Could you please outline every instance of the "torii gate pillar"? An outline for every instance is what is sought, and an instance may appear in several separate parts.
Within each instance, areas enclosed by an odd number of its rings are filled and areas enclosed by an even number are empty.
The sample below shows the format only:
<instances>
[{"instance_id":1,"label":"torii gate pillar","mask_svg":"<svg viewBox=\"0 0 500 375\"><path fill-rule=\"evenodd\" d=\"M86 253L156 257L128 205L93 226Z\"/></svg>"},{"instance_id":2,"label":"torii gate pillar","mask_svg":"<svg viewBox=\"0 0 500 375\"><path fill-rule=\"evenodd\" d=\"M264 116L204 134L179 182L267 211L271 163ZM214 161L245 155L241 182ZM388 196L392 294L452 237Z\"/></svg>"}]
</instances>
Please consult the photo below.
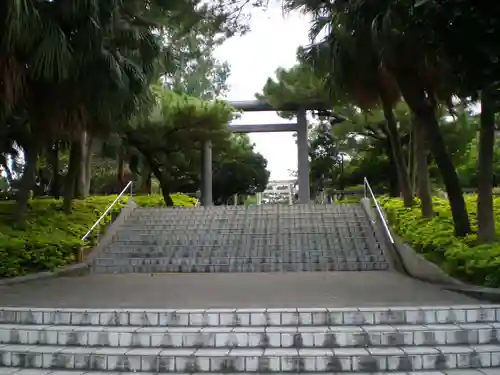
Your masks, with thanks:
<instances>
[{"instance_id":1,"label":"torii gate pillar","mask_svg":"<svg viewBox=\"0 0 500 375\"><path fill-rule=\"evenodd\" d=\"M298 160L298 165L299 203L305 204L310 203L310 183L309 160L308 126L306 116L306 109L299 109L297 113L297 138Z\"/></svg>"},{"instance_id":2,"label":"torii gate pillar","mask_svg":"<svg viewBox=\"0 0 500 375\"><path fill-rule=\"evenodd\" d=\"M210 141L204 141L202 148L202 166L201 181L202 185L201 192L201 204L204 206L213 206L212 185L213 181L212 174L212 145Z\"/></svg>"}]
</instances>

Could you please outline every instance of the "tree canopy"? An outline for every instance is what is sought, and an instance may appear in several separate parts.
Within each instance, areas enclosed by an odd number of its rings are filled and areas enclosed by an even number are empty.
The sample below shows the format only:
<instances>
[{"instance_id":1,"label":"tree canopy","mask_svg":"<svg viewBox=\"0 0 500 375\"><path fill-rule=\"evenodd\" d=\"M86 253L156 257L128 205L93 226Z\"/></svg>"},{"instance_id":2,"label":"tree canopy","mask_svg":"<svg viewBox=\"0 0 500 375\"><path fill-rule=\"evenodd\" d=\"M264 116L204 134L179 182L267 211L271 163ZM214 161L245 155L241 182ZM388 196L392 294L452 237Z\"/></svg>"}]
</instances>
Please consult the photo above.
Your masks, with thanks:
<instances>
[{"instance_id":1,"label":"tree canopy","mask_svg":"<svg viewBox=\"0 0 500 375\"><path fill-rule=\"evenodd\" d=\"M481 241L492 241L495 237L492 213L492 193L495 128L494 113L496 109L499 49L494 41L500 34L498 22L499 7L468 1L441 1L427 0L416 2L404 1L339 1L327 3L319 1L288 0L285 5L287 10L299 9L311 15L313 20L310 29L311 43L297 50L299 64L291 69L278 69L275 80L270 78L263 89L263 95L272 102L285 101L290 98L304 102L320 97L330 103L331 111L322 112L317 121L317 130L329 123L328 115L336 112L348 119L342 124L334 124L331 137L322 137L319 146L316 129L311 136L311 162L314 166L317 149L324 150L328 138L332 150L347 149L349 162L345 172L358 179L364 174L382 182L394 194L401 194L407 207L412 206L415 194L422 200L422 215L433 215L430 192L433 187L444 187L451 205L456 235L465 236L472 231L461 184L472 181L463 177L465 169L454 167L469 160L470 144L477 143L477 173L479 236ZM478 97L482 106L479 118L470 111ZM331 167L339 163L333 157ZM315 170L311 178L319 179ZM474 43L480 50L470 48ZM282 114L288 118L294 114Z\"/></svg>"},{"instance_id":2,"label":"tree canopy","mask_svg":"<svg viewBox=\"0 0 500 375\"><path fill-rule=\"evenodd\" d=\"M0 164L5 172L9 186L15 190L17 205L14 219L22 225L31 190L41 194L64 195L64 210L70 213L73 198L83 198L98 186L107 191L121 190L129 178L136 180L141 190L149 191L153 174L159 181L168 201L170 191L189 187L193 191L199 180L199 144L209 139L221 150L229 149L234 142L227 128L233 110L225 103L213 100L227 90L228 64L215 59L213 52L225 39L248 30L246 1L222 0L207 3L196 0L167 2L160 0L146 2L135 0L69 1L43 0L34 2L4 1L0 6ZM19 160L21 154L24 160L21 174L14 175L13 161ZM116 171L116 183L105 182L112 170ZM253 158L261 157L249 151Z\"/></svg>"}]
</instances>

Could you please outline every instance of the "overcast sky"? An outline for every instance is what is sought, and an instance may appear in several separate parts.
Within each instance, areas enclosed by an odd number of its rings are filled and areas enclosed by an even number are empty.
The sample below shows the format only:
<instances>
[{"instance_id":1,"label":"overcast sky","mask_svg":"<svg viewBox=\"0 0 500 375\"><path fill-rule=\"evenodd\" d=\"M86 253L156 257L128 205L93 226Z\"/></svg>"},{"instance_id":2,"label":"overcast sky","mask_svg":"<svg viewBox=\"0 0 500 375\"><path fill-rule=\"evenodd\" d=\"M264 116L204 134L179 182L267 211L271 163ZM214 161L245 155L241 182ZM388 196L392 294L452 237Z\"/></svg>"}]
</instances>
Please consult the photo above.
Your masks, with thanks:
<instances>
[{"instance_id":1,"label":"overcast sky","mask_svg":"<svg viewBox=\"0 0 500 375\"><path fill-rule=\"evenodd\" d=\"M242 37L236 37L227 41L215 52L218 59L227 61L231 67L231 74L229 79L230 91L228 95L228 100L255 100L255 93L261 91L268 77L274 77L275 70L279 67L292 67L296 62L296 51L298 46L307 44L309 27L307 17L298 13L284 15L279 4L269 5L268 11L254 10L252 14L251 25L251 31ZM257 133L249 135L256 145L256 149L268 160L268 168L271 173L271 179L289 179L289 170L297 170L297 151L292 133ZM287 121L280 118L275 112L246 113L233 123L244 124L282 123Z\"/></svg>"}]
</instances>

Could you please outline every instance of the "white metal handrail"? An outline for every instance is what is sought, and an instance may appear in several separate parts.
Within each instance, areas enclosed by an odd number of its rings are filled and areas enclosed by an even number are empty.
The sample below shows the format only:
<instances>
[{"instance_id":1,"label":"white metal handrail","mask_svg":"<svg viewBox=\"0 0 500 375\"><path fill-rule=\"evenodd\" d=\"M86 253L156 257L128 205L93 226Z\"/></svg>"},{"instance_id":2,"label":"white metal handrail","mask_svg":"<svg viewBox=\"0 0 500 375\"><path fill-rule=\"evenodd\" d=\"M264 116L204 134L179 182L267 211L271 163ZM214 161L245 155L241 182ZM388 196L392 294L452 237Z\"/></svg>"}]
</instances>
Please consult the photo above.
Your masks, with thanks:
<instances>
[{"instance_id":1,"label":"white metal handrail","mask_svg":"<svg viewBox=\"0 0 500 375\"><path fill-rule=\"evenodd\" d=\"M382 222L382 224L387 235L392 245L393 243L394 245L394 240L389 228L387 221L383 212L378 202L368 181L366 177L364 177L364 197L368 199L368 192L373 201L378 215Z\"/></svg>"},{"instance_id":2,"label":"white metal handrail","mask_svg":"<svg viewBox=\"0 0 500 375\"><path fill-rule=\"evenodd\" d=\"M89 230L81 239L83 241L88 237L104 218L112 208L125 193L126 191L130 189L130 198L132 198L133 194L133 181L130 181L123 189L113 202L109 205L105 211L101 216L92 226Z\"/></svg>"}]
</instances>

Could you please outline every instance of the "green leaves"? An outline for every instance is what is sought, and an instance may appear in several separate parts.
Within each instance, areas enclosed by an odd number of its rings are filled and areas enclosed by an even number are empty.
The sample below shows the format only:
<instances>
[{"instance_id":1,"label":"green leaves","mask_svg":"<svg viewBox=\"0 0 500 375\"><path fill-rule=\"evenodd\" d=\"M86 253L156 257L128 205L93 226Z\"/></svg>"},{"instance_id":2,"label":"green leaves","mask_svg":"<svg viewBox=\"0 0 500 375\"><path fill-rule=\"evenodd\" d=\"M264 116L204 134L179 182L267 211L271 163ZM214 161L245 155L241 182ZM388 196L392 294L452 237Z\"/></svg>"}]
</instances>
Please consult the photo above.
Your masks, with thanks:
<instances>
[{"instance_id":1,"label":"green leaves","mask_svg":"<svg viewBox=\"0 0 500 375\"><path fill-rule=\"evenodd\" d=\"M117 196L97 196L73 203L74 207L73 214L68 216L63 213L60 208L60 201L49 199L32 200L30 212L29 210L26 230L18 230L11 226L10 213L14 206L15 201L6 201L0 202L0 278L13 277L35 272L50 270L67 265L74 262L80 249L84 247L91 247L95 244L96 238L90 237L88 241L82 243L81 238L114 200ZM164 207L163 197L159 195L152 196L138 196L133 198L140 207ZM111 215L105 218L100 227L95 229L102 234L127 202L128 197L124 197L112 210ZM176 206L194 206L196 199L182 194L173 194L172 198Z\"/></svg>"},{"instance_id":2,"label":"green leaves","mask_svg":"<svg viewBox=\"0 0 500 375\"><path fill-rule=\"evenodd\" d=\"M411 208L403 208L403 202L399 199L381 198L380 202L388 217L392 227L402 238L406 242L412 245L415 250L423 254L427 259L436 263L452 276L474 284L492 287L500 287L500 244L476 246L476 234L460 239L453 236L454 230L448 200L433 198L433 206L436 216L430 219L422 218L418 205ZM476 204L477 196L470 195L466 197L467 210L469 214L473 228L477 231L476 212ZM495 198L494 205L494 211L497 228L500 227L500 198Z\"/></svg>"},{"instance_id":3,"label":"green leaves","mask_svg":"<svg viewBox=\"0 0 500 375\"><path fill-rule=\"evenodd\" d=\"M151 170L162 183L162 189L177 189L177 187L190 188L197 183L200 169L199 164L201 147L204 141L211 141L216 152L228 145L231 132L228 125L233 116L234 109L225 102L221 101L204 101L195 97L167 90L161 85L152 86L155 102L149 113L145 113L135 119L134 123L125 130L125 142L140 153Z\"/></svg>"},{"instance_id":4,"label":"green leaves","mask_svg":"<svg viewBox=\"0 0 500 375\"><path fill-rule=\"evenodd\" d=\"M214 168L213 183L213 193L214 201L224 204L230 198L235 194L247 194L251 195L264 190L267 185L270 175L267 169L267 160L260 154L254 150L254 146L246 134L235 134L230 137L229 141L225 148L220 149L214 157L213 170Z\"/></svg>"},{"instance_id":5,"label":"green leaves","mask_svg":"<svg viewBox=\"0 0 500 375\"><path fill-rule=\"evenodd\" d=\"M325 87L323 80L319 77L306 65L300 64L289 69L279 68L275 71L276 79L268 78L262 93L255 94L257 98L266 100L272 105L278 107L284 104L309 103L323 103L324 107L329 108L333 101ZM291 118L296 114L288 112L283 112L279 114L286 118Z\"/></svg>"}]
</instances>

